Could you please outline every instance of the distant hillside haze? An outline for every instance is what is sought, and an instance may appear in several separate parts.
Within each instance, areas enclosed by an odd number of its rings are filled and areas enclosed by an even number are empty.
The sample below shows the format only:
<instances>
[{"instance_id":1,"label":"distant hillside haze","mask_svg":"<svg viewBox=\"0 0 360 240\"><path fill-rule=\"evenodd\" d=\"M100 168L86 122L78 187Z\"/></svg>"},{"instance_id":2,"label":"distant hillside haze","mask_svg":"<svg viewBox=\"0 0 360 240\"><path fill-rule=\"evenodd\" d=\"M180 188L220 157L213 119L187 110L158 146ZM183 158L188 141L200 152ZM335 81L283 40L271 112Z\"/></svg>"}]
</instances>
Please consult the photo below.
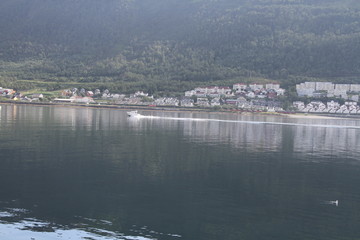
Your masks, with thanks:
<instances>
[{"instance_id":1,"label":"distant hillside haze","mask_svg":"<svg viewBox=\"0 0 360 240\"><path fill-rule=\"evenodd\" d=\"M40 82L64 83L69 82L112 84L122 90L128 90L136 85L153 91L176 91L175 87L186 88L196 85L217 82L231 83L244 78L253 77L276 80L288 84L307 78L332 79L349 79L356 82L360 74L360 2L352 0L179 0L1 0L0 8L0 81L17 82L19 88L31 87ZM159 89L160 86L174 86L174 89Z\"/></svg>"}]
</instances>

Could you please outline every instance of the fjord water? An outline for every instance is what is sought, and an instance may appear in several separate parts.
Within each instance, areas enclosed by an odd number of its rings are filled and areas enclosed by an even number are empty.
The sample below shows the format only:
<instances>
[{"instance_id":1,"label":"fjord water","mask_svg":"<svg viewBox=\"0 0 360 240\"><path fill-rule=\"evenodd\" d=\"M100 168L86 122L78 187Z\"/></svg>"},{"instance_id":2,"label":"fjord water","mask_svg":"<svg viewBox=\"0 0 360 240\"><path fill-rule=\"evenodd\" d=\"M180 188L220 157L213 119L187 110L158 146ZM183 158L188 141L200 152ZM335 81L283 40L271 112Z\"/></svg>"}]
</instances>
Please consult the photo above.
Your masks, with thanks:
<instances>
[{"instance_id":1,"label":"fjord water","mask_svg":"<svg viewBox=\"0 0 360 240\"><path fill-rule=\"evenodd\" d=\"M103 109L9 105L2 105L0 111L0 239L101 239L160 239L211 240L312 239L360 239L360 121L352 119L317 119L256 115L160 112L145 111L140 113L148 117L137 119L128 119L125 111L114 109ZM339 200L339 206L330 203L334 200Z\"/></svg>"}]
</instances>

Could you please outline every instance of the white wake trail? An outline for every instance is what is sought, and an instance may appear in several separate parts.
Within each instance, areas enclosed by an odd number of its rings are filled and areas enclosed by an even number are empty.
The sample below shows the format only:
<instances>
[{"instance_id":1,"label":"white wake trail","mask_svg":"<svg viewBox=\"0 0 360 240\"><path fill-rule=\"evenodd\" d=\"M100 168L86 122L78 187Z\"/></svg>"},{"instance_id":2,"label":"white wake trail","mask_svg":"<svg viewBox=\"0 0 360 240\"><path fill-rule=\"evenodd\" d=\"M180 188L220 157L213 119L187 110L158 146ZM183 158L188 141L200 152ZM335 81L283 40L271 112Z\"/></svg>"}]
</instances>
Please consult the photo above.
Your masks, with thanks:
<instances>
[{"instance_id":1,"label":"white wake trail","mask_svg":"<svg viewBox=\"0 0 360 240\"><path fill-rule=\"evenodd\" d=\"M256 121L234 120L209 119L201 118L184 118L170 117L150 116L142 115L138 118L145 119L157 119L166 120L187 121L193 121L210 122L214 122L235 123L256 124L273 125L294 126L314 127L329 128L351 129L360 129L360 126L345 125L341 125L314 124L299 123L279 122L274 122Z\"/></svg>"}]
</instances>

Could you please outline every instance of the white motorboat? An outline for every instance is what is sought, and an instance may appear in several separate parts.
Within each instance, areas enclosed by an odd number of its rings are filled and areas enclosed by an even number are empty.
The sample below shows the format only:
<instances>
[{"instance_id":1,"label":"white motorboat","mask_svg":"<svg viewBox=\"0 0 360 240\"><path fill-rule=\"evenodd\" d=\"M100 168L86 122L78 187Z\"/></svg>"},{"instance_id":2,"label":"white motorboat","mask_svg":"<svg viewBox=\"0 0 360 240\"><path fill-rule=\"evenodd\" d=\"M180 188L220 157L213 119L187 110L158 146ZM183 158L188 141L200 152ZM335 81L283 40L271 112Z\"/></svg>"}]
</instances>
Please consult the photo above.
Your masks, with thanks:
<instances>
[{"instance_id":1,"label":"white motorboat","mask_svg":"<svg viewBox=\"0 0 360 240\"><path fill-rule=\"evenodd\" d=\"M324 204L335 205L335 206L339 206L339 200L332 200L330 201L324 201Z\"/></svg>"},{"instance_id":2,"label":"white motorboat","mask_svg":"<svg viewBox=\"0 0 360 240\"><path fill-rule=\"evenodd\" d=\"M136 111L131 111L127 112L128 117L131 117L138 118L142 116Z\"/></svg>"}]
</instances>

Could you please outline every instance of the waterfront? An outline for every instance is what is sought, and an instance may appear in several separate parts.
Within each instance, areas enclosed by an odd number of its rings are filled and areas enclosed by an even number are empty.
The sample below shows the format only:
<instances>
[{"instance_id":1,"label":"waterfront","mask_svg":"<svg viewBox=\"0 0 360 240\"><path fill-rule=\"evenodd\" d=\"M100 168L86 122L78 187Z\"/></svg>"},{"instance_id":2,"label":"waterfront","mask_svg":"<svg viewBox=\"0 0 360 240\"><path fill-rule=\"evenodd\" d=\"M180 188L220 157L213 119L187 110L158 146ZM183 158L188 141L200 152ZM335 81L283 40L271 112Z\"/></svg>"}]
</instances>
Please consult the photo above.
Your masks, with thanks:
<instances>
[{"instance_id":1,"label":"waterfront","mask_svg":"<svg viewBox=\"0 0 360 240\"><path fill-rule=\"evenodd\" d=\"M0 238L23 239L131 239L335 239L356 239L360 235L359 206L360 190L357 186L360 176L360 121L355 119L307 119L276 116L165 112L143 112L148 118L135 120L126 118L126 110L10 105L2 105L0 112L0 148L2 156L0 163ZM339 200L339 207L326 203L331 200Z\"/></svg>"}]
</instances>

